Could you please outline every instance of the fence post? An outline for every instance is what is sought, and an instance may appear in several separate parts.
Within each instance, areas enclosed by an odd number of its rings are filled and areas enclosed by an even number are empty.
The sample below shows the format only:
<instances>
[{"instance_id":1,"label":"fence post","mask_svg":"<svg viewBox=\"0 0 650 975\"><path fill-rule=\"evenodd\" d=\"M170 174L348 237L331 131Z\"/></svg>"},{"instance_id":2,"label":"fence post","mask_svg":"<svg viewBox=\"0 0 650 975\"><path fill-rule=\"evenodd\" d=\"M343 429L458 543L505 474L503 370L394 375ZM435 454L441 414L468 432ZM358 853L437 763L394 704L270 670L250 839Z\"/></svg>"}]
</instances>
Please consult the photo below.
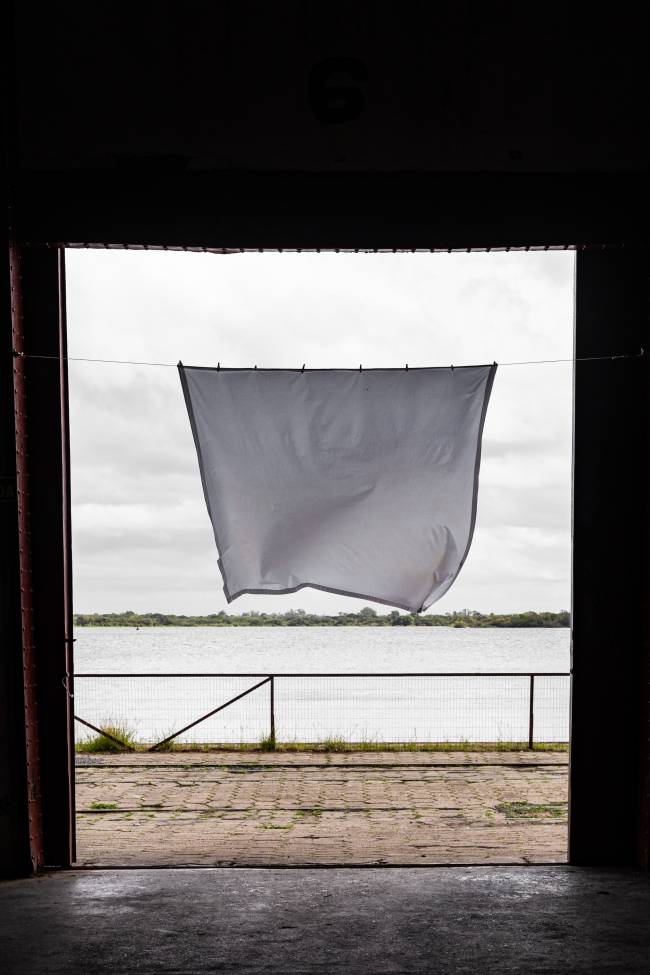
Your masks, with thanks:
<instances>
[{"instance_id":1,"label":"fence post","mask_svg":"<svg viewBox=\"0 0 650 975\"><path fill-rule=\"evenodd\" d=\"M275 743L275 721L274 698L274 678L272 675L270 678L270 738L274 745Z\"/></svg>"},{"instance_id":2,"label":"fence post","mask_svg":"<svg viewBox=\"0 0 650 975\"><path fill-rule=\"evenodd\" d=\"M534 682L535 678L534 675L530 675L529 709L529 724L528 747L531 751L533 749L534 741Z\"/></svg>"}]
</instances>

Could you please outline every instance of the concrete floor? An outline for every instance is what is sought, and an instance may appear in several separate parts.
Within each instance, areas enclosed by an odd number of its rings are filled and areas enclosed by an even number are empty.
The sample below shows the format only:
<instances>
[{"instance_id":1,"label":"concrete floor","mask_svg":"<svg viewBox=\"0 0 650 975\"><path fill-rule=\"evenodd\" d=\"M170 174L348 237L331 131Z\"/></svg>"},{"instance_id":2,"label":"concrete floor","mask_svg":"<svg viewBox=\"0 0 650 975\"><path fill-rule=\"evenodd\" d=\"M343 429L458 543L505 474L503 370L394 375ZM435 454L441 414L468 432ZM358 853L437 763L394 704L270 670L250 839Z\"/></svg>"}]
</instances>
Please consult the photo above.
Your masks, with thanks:
<instances>
[{"instance_id":1,"label":"concrete floor","mask_svg":"<svg viewBox=\"0 0 650 975\"><path fill-rule=\"evenodd\" d=\"M36 879L0 883L0 965L5 975L169 973L277 973L281 975L340 972L349 975L396 975L400 973L470 973L474 975L548 973L622 974L650 972L650 877L639 873L576 868L527 866L501 868L491 867L407 868L110 870L60 872Z\"/></svg>"}]
</instances>

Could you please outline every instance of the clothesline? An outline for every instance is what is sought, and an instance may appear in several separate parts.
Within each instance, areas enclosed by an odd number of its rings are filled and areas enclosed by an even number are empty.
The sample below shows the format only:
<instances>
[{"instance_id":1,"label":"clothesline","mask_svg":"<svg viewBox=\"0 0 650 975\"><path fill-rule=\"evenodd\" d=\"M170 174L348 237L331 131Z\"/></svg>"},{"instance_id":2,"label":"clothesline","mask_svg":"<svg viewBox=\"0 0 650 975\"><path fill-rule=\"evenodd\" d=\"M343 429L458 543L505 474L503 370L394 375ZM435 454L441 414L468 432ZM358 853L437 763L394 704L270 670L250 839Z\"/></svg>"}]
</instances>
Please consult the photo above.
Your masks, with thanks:
<instances>
[{"instance_id":1,"label":"clothesline","mask_svg":"<svg viewBox=\"0 0 650 975\"><path fill-rule=\"evenodd\" d=\"M15 358L105 364L112 364L169 368L178 368L178 363L135 360L128 360L73 356L63 357L59 356L20 352L14 350ZM567 358L547 359L502 362L496 363L500 367L538 365L581 362L608 361L627 359L638 359L644 357L646 351L641 347L639 353L629 353ZM307 368L303 363L302 367L274 369L263 369L263 371L294 371L298 372L313 371L324 371L321 369ZM258 369L257 364L253 367L226 367L218 363L216 368L231 371L245 371L251 368ZM450 364L449 366L440 366L436 368L467 368L471 366ZM404 369L415 371L424 367L411 367L406 363ZM363 365L352 367L349 371L363 371ZM382 370L387 367L370 367L366 371Z\"/></svg>"}]
</instances>

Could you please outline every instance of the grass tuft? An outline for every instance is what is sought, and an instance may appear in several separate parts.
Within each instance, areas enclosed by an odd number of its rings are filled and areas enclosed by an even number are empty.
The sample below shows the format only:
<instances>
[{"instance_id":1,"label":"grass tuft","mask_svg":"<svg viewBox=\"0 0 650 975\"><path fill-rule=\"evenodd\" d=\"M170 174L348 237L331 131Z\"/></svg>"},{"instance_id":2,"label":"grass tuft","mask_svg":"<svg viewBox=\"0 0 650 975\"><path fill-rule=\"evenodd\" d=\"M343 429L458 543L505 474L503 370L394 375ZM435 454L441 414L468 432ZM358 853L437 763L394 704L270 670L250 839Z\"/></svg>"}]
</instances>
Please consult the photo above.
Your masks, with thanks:
<instances>
[{"instance_id":1,"label":"grass tuft","mask_svg":"<svg viewBox=\"0 0 650 975\"><path fill-rule=\"evenodd\" d=\"M155 752L169 752L176 751L178 747L173 738L168 741L165 741L155 747ZM159 740L165 738L169 735L173 734L174 729L169 727L166 731L162 732L157 736Z\"/></svg>"},{"instance_id":2,"label":"grass tuft","mask_svg":"<svg viewBox=\"0 0 650 975\"><path fill-rule=\"evenodd\" d=\"M259 742L258 749L263 752L270 752L276 750L276 740L274 735L269 735L261 738Z\"/></svg>"},{"instance_id":3,"label":"grass tuft","mask_svg":"<svg viewBox=\"0 0 650 975\"><path fill-rule=\"evenodd\" d=\"M346 752L351 750L351 744L341 737L327 737L317 746L316 750L323 752Z\"/></svg>"},{"instance_id":4,"label":"grass tuft","mask_svg":"<svg viewBox=\"0 0 650 975\"><path fill-rule=\"evenodd\" d=\"M467 740L436 742L384 742L373 739L349 741L342 737L333 735L316 742L279 741L269 734L261 738L257 744L219 743L178 743L171 741L154 749L158 752L196 753L225 752L249 754L263 752L290 753L417 752L466 752L470 753L493 752L529 752L528 743L503 741L489 742L472 742ZM124 723L106 725L105 730L122 744L101 735L76 744L76 752L117 752L132 749L145 752L148 746L136 744L133 733ZM569 747L567 743L555 742L537 742L533 747L534 752L566 753Z\"/></svg>"},{"instance_id":5,"label":"grass tuft","mask_svg":"<svg viewBox=\"0 0 650 975\"><path fill-rule=\"evenodd\" d=\"M119 723L105 725L103 730L108 734L102 734L76 744L76 751L84 753L119 752L135 748L134 733L128 725Z\"/></svg>"},{"instance_id":6,"label":"grass tuft","mask_svg":"<svg viewBox=\"0 0 650 975\"><path fill-rule=\"evenodd\" d=\"M543 803L536 804L525 801L513 801L511 802L503 802L495 807L496 811L505 815L507 819L552 818L566 818L567 814L567 802Z\"/></svg>"}]
</instances>

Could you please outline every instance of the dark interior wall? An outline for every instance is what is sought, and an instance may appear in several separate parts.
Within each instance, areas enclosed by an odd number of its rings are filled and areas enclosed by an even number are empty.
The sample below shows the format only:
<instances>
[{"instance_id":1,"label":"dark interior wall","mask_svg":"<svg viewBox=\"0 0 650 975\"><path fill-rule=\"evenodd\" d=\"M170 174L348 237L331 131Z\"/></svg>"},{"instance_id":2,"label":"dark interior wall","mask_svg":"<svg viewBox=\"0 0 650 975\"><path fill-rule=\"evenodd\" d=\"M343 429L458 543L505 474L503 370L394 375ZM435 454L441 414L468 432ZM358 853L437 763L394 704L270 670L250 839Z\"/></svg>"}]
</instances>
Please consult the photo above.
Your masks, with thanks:
<instances>
[{"instance_id":1,"label":"dark interior wall","mask_svg":"<svg viewBox=\"0 0 650 975\"><path fill-rule=\"evenodd\" d=\"M13 78L7 110L11 138L9 231L27 266L28 332L45 347L61 349L58 257L41 249L46 242L217 247L476 247L586 245L578 282L579 348L607 351L623 337L612 317L599 316L597 296L628 289L625 338L637 340L646 327L642 246L648 237L643 195L648 163L645 124L647 87L646 14L627 3L602 11L594 5L451 2L349 3L158 2L48 5L24 0L14 4ZM646 822L639 809L643 768L639 738L648 697L640 692L639 669L647 649L644 615L646 553L636 526L648 486L644 463L647 445L637 426L643 386L633 396L623 380L605 378L597 389L578 372L576 392L576 557L574 568L576 630L572 839L577 862L629 862ZM34 497L32 514L40 529L34 556L35 604L45 841L50 863L70 855L69 757L64 754L69 705L62 683L68 666L65 523L65 414L60 411L66 377L51 371L28 384L30 422L40 448L29 462L42 475L55 454L61 459L55 492ZM16 509L8 506L2 568L0 701L7 700L13 737L0 742L0 772L9 762L7 830L4 865L31 863L26 823L23 670L26 637L20 627ZM625 503L597 452L599 421L604 423L615 458L637 485L625 502L627 537L612 530L608 544L620 567L617 596L633 602L617 646L633 647L610 698L611 643L596 631L604 591L594 584L596 552L591 534L612 500ZM615 824L591 829L590 745L602 725L604 700L609 699L608 728L624 728L637 744L601 781L603 795L623 805ZM14 403L3 393L2 440L7 483L15 486ZM3 305L2 375L12 374L9 301ZM589 258L605 244L623 264ZM618 442L613 421L636 434Z\"/></svg>"},{"instance_id":2,"label":"dark interior wall","mask_svg":"<svg viewBox=\"0 0 650 975\"><path fill-rule=\"evenodd\" d=\"M650 609L648 594L650 556L648 462L650 444L649 359L647 354L637 359L576 363L574 415L575 430L574 459L572 652L573 683L570 794L570 846L572 863L581 864L648 863L648 814L646 788L648 767L648 658ZM577 255L576 282L576 358L595 357L605 352L650 350L650 324L648 314L648 250L630 248L617 251L584 252Z\"/></svg>"},{"instance_id":3,"label":"dark interior wall","mask_svg":"<svg viewBox=\"0 0 650 975\"><path fill-rule=\"evenodd\" d=\"M473 247L620 242L639 229L630 216L636 210L647 167L645 14L625 4L601 11L596 5L548 3L542 7L514 2L375 2L312 4L293 2L158 2L42 5L33 0L16 4L16 222L26 240L231 246L300 246Z\"/></svg>"},{"instance_id":4,"label":"dark interior wall","mask_svg":"<svg viewBox=\"0 0 650 975\"><path fill-rule=\"evenodd\" d=\"M25 0L16 5L20 154L21 166L30 170L103 170L116 168L146 172L444 172L637 172L645 168L646 37L642 14L628 2L611 7L553 2L535 5L503 0L481 3L470 0L384 2L377 0L317 3L186 0L182 6L172 0L116 0L109 4L91 4L78 0L52 5Z\"/></svg>"}]
</instances>

